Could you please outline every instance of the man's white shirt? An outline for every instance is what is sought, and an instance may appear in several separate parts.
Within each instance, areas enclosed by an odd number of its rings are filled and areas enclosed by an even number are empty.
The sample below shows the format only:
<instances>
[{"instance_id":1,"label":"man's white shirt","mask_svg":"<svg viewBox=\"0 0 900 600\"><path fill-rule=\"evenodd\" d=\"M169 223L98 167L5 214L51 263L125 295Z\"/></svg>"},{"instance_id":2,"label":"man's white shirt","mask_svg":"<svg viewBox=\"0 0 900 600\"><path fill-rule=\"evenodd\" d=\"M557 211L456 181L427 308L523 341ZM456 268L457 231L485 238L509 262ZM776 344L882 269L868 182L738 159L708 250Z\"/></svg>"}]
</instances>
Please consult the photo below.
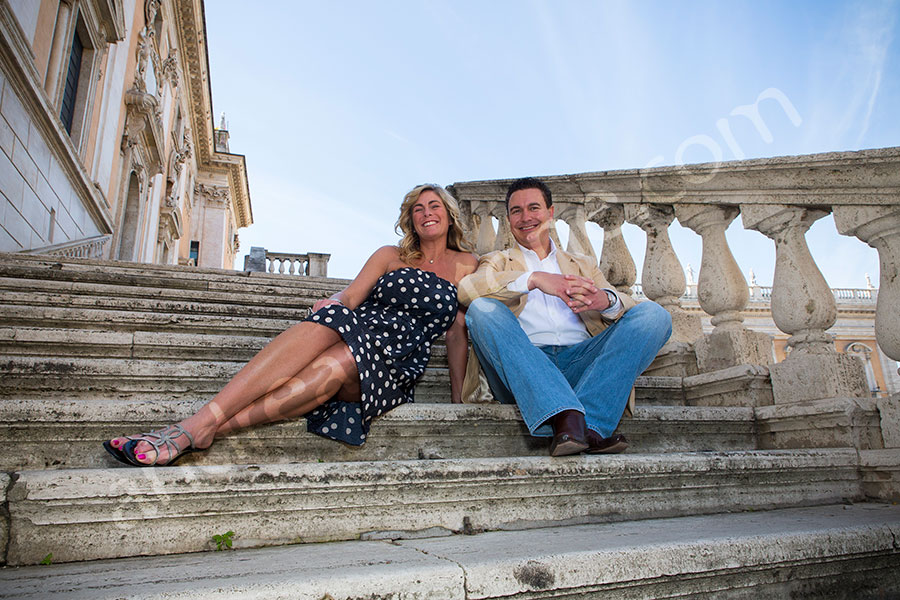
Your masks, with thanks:
<instances>
[{"instance_id":1,"label":"man's white shirt","mask_svg":"<svg viewBox=\"0 0 900 600\"><path fill-rule=\"evenodd\" d=\"M510 291L528 294L527 303L518 318L523 329L533 344L539 346L549 345L566 346L577 344L590 337L582 321L562 299L545 293L538 289L528 290L528 278L537 271L561 274L557 256L557 249L551 238L551 251L542 261L535 252L520 245L528 271L506 286ZM616 296L616 302L599 314L612 317L620 311L622 304L615 290L608 290Z\"/></svg>"}]
</instances>

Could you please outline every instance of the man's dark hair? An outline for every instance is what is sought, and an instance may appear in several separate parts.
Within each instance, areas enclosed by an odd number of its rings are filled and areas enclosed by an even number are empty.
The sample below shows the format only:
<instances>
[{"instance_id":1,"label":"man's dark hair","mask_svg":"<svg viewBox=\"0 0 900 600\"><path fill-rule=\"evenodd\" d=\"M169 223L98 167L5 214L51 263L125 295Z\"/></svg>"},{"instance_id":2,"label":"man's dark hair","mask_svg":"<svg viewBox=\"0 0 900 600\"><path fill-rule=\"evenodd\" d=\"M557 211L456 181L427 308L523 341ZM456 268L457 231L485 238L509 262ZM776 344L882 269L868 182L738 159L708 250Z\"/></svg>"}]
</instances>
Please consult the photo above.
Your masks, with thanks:
<instances>
[{"instance_id":1,"label":"man's dark hair","mask_svg":"<svg viewBox=\"0 0 900 600\"><path fill-rule=\"evenodd\" d=\"M544 198L547 209L552 206L552 195L548 186L538 179L531 177L516 179L509 186L506 195L506 207L508 211L510 197L515 192L527 189L536 189L540 190Z\"/></svg>"}]
</instances>

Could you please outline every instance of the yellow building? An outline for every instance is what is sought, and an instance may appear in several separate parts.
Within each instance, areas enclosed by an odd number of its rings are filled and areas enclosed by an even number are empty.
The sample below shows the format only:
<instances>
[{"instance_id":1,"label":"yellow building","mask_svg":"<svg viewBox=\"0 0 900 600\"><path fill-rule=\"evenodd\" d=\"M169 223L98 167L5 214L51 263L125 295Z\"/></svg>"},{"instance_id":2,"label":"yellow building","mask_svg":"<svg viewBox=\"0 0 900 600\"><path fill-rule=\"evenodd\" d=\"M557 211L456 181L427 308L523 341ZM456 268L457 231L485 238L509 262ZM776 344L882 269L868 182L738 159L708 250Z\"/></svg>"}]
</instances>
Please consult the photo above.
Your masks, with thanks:
<instances>
[{"instance_id":1,"label":"yellow building","mask_svg":"<svg viewBox=\"0 0 900 600\"><path fill-rule=\"evenodd\" d=\"M238 245L237 230L253 223L244 156L228 152L228 133L214 128L202 0L0 0L0 215L0 251L24 251L142 262L231 268Z\"/></svg>"}]
</instances>

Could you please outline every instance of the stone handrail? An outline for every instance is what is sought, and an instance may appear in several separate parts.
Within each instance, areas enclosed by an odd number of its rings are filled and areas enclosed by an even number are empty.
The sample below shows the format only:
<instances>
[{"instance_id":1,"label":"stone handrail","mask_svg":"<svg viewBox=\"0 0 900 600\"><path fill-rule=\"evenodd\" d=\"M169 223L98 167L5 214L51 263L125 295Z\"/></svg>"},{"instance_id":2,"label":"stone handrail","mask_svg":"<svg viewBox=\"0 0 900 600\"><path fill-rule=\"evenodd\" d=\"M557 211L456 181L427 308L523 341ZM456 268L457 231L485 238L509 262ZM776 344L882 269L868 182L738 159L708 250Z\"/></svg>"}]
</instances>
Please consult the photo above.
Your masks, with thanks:
<instances>
[{"instance_id":1,"label":"stone handrail","mask_svg":"<svg viewBox=\"0 0 900 600\"><path fill-rule=\"evenodd\" d=\"M831 335L825 332L836 322L836 298L876 301L875 336L885 355L900 361L900 214L900 147L872 150L544 177L553 194L555 217L569 225L568 250L599 257L599 265L615 288L630 294L638 272L620 230L626 220L646 231L647 247L641 273L642 292L668 310L674 320L671 342L694 348L700 372L741 364L766 364L771 354L760 334L746 330L741 313L750 300L750 288L733 256L724 232L739 215L745 228L758 231L773 240L776 255L774 278L770 296L772 317L777 327L789 336L789 367L814 373L829 368L834 374L819 391L798 391L785 382L780 393L776 368L771 369L776 398L792 394L790 401L808 399L811 392L819 398L862 395L866 387L861 368L852 358L836 353ZM880 259L880 290L830 290L810 253L804 236L811 225L832 212L839 233L857 238L877 249ZM460 203L462 219L479 254L505 247L512 242L504 201L509 179L453 183L450 189ZM686 313L681 303L688 286L683 269L669 239L668 229L674 220L702 236L702 262L695 288L701 309L710 315L714 331L704 336L698 315ZM597 222L604 232L602 249L598 253L587 236L586 222ZM760 288L758 299L767 297L764 289ZM550 233L559 244L554 225Z\"/></svg>"},{"instance_id":2,"label":"stone handrail","mask_svg":"<svg viewBox=\"0 0 900 600\"><path fill-rule=\"evenodd\" d=\"M111 234L105 234L96 236L28 250L22 251L23 254L49 255L70 258L80 258L99 259L103 258L104 248L111 238Z\"/></svg>"},{"instance_id":3,"label":"stone handrail","mask_svg":"<svg viewBox=\"0 0 900 600\"><path fill-rule=\"evenodd\" d=\"M331 254L313 253L300 254L296 253L273 252L261 247L251 247L250 254L245 256L244 271L261 272L318 277L327 277L327 265Z\"/></svg>"},{"instance_id":4,"label":"stone handrail","mask_svg":"<svg viewBox=\"0 0 900 600\"><path fill-rule=\"evenodd\" d=\"M876 304L878 295L878 289L860 288L830 288L837 304L850 304L857 305ZM769 286L748 285L749 302L770 302L773 287ZM698 285L689 283L681 297L684 300L698 300ZM641 283L635 283L631 289L631 295L636 298L645 298Z\"/></svg>"}]
</instances>

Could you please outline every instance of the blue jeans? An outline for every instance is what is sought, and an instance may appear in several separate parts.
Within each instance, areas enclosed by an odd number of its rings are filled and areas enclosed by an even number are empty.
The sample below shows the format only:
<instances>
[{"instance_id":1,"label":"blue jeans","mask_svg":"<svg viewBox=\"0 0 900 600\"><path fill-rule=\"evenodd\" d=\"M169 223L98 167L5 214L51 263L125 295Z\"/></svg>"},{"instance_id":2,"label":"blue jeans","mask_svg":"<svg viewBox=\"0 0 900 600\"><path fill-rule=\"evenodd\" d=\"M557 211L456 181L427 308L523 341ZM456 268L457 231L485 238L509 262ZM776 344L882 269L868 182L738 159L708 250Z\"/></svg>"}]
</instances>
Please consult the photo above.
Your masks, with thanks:
<instances>
[{"instance_id":1,"label":"blue jeans","mask_svg":"<svg viewBox=\"0 0 900 600\"><path fill-rule=\"evenodd\" d=\"M610 437L618 425L637 376L647 368L671 334L671 317L667 311L652 301L642 302L630 309L616 322L596 336L572 346L534 346L521 327L517 318L503 302L489 298L479 298L472 302L466 313L466 321L475 351L495 398L502 403L516 403L531 434L538 437L552 436L552 428L548 419L565 410L575 410L584 413L587 427L604 437Z\"/></svg>"}]
</instances>

